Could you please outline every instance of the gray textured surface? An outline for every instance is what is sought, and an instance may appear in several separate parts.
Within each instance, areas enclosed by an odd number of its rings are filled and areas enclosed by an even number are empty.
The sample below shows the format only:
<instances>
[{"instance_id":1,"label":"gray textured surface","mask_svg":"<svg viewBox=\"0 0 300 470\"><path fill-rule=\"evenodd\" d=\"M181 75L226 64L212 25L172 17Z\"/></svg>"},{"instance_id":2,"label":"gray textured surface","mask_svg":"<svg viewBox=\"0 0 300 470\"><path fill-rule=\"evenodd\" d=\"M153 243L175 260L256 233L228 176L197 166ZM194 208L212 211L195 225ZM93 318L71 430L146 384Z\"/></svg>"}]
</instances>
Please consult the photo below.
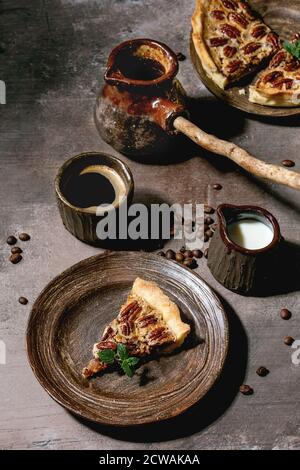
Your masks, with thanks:
<instances>
[{"instance_id":1,"label":"gray textured surface","mask_svg":"<svg viewBox=\"0 0 300 470\"><path fill-rule=\"evenodd\" d=\"M113 46L125 39L135 37L151 37L164 41L176 51L181 51L188 55L188 42L193 1L188 0L123 0L5 0L0 3L0 78L7 83L7 105L0 105L0 233L1 237L0 268L1 292L0 317L0 337L7 345L7 365L0 365L0 448L65 449L134 449L176 448L181 449L258 449L263 448L300 449L299 393L300 367L292 364L291 349L284 345L282 339L287 333L299 339L299 292L263 298L244 298L226 291L213 280L203 259L198 271L217 291L231 307L229 315L233 324L234 360L216 390L190 414L175 423L139 430L120 431L84 425L52 401L35 380L26 359L24 334L30 306L40 291L52 277L74 263L98 251L76 240L64 230L58 214L53 193L53 180L58 168L68 157L85 150L100 150L116 153L100 140L93 123L92 110L100 85L106 59ZM135 179L138 197L158 198L172 202L208 201L215 205L222 202L258 204L264 206L278 217L285 238L299 242L299 194L291 190L254 180L221 159L187 146L180 156L184 161L167 166L146 166L128 161ZM191 64L188 60L181 63L179 76L189 95L199 100L194 106L198 120L206 129L233 140L265 160L279 163L284 158L294 159L300 169L299 150L299 119L278 122L251 118L225 108L213 99L199 82ZM24 246L24 260L14 267L7 260L10 249L5 244L6 236L21 230L28 231L33 239ZM234 394L236 382L242 379L243 373L256 392L251 398ZM293 318L288 322L282 321L277 314L282 306L293 310ZM266 365L272 371L267 378L259 378L254 372L259 365ZM209 185L221 181L225 189L219 192L212 192ZM17 300L20 294L29 298L29 305L21 306Z\"/></svg>"}]
</instances>

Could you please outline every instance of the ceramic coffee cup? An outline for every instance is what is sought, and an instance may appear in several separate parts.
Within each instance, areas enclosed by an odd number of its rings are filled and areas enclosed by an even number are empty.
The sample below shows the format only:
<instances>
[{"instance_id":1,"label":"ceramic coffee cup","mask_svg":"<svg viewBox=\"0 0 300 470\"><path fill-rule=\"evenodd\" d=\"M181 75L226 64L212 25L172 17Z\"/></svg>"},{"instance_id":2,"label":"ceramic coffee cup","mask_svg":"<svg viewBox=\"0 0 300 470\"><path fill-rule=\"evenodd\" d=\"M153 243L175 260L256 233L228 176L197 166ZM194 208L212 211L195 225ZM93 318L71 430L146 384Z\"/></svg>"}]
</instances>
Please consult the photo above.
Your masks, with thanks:
<instances>
[{"instance_id":1,"label":"ceramic coffee cup","mask_svg":"<svg viewBox=\"0 0 300 470\"><path fill-rule=\"evenodd\" d=\"M99 238L97 234L97 224L111 211L116 211L116 219L122 204L131 204L134 191L134 181L130 170L126 164L116 157L96 152L87 152L75 156L65 162L59 170L55 180L55 189L59 211L65 228L78 239L92 245L107 247L111 241L109 237L104 240Z\"/></svg>"}]
</instances>

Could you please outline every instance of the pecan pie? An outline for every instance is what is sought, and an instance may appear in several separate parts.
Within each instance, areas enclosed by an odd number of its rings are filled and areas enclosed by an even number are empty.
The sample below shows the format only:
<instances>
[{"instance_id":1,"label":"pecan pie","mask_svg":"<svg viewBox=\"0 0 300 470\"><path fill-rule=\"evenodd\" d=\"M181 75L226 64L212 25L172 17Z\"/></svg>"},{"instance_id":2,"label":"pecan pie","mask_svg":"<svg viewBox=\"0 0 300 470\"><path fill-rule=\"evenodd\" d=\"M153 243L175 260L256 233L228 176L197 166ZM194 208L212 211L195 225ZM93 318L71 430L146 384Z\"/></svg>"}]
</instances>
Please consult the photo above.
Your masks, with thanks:
<instances>
[{"instance_id":1,"label":"pecan pie","mask_svg":"<svg viewBox=\"0 0 300 470\"><path fill-rule=\"evenodd\" d=\"M93 358L83 370L82 375L87 378L107 368L107 364L100 361L98 353L102 350L107 349L116 349L118 343L124 344L131 356L135 356L139 357L148 356L156 352L163 352L168 353L181 346L187 336L190 332L190 326L182 322L179 309L155 283L138 278L134 282L132 289L127 298L126 302L122 306L118 315L105 329L99 342L95 343L93 349Z\"/></svg>"},{"instance_id":2,"label":"pecan pie","mask_svg":"<svg viewBox=\"0 0 300 470\"><path fill-rule=\"evenodd\" d=\"M282 47L273 58L267 69L262 72L254 85L250 87L250 91L249 100L255 103L272 106L295 107L300 105L300 60L293 56ZM300 40L300 34L295 34L291 41L295 43Z\"/></svg>"},{"instance_id":3,"label":"pecan pie","mask_svg":"<svg viewBox=\"0 0 300 470\"><path fill-rule=\"evenodd\" d=\"M230 0L196 0L196 7L192 19L192 25L193 31L192 38L198 56L206 73L219 87L223 88L256 70L266 59L271 58L280 46L278 36L259 18L246 1Z\"/></svg>"}]
</instances>

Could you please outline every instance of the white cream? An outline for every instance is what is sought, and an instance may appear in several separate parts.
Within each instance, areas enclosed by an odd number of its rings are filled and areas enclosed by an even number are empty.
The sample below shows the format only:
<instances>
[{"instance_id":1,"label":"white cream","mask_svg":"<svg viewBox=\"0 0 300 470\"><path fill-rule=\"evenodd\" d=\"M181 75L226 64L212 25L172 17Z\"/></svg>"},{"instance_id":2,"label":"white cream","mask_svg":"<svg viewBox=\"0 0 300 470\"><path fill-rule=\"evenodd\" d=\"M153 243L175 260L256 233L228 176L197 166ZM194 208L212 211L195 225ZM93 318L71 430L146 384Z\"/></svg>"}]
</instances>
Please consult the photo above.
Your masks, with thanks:
<instances>
[{"instance_id":1,"label":"white cream","mask_svg":"<svg viewBox=\"0 0 300 470\"><path fill-rule=\"evenodd\" d=\"M227 230L228 235L229 239L239 246L250 250L254 250L261 249L269 245L272 241L274 237L274 234L272 229L261 221L248 218L250 219L242 219L233 223L228 225Z\"/></svg>"}]
</instances>

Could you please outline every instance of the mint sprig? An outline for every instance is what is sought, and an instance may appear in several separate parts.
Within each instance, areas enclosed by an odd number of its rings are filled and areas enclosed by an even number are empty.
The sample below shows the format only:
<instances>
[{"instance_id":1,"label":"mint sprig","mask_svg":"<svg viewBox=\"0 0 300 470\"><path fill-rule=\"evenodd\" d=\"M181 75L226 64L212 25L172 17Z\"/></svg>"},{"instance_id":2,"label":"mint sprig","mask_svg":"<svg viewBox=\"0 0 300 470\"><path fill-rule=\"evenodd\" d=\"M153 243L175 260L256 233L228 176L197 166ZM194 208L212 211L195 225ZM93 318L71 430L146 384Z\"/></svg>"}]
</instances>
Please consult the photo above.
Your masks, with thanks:
<instances>
[{"instance_id":1,"label":"mint sprig","mask_svg":"<svg viewBox=\"0 0 300 470\"><path fill-rule=\"evenodd\" d=\"M106 364L111 365L116 361L120 366L123 371L127 376L131 378L134 374L135 368L139 362L139 359L136 357L130 356L125 345L121 343L117 343L117 350L110 349L106 349L98 352L98 356L101 361Z\"/></svg>"},{"instance_id":2,"label":"mint sprig","mask_svg":"<svg viewBox=\"0 0 300 470\"><path fill-rule=\"evenodd\" d=\"M300 59L300 40L298 40L293 42L285 41L283 45L283 46L287 52L288 52L292 55L297 59Z\"/></svg>"}]
</instances>

